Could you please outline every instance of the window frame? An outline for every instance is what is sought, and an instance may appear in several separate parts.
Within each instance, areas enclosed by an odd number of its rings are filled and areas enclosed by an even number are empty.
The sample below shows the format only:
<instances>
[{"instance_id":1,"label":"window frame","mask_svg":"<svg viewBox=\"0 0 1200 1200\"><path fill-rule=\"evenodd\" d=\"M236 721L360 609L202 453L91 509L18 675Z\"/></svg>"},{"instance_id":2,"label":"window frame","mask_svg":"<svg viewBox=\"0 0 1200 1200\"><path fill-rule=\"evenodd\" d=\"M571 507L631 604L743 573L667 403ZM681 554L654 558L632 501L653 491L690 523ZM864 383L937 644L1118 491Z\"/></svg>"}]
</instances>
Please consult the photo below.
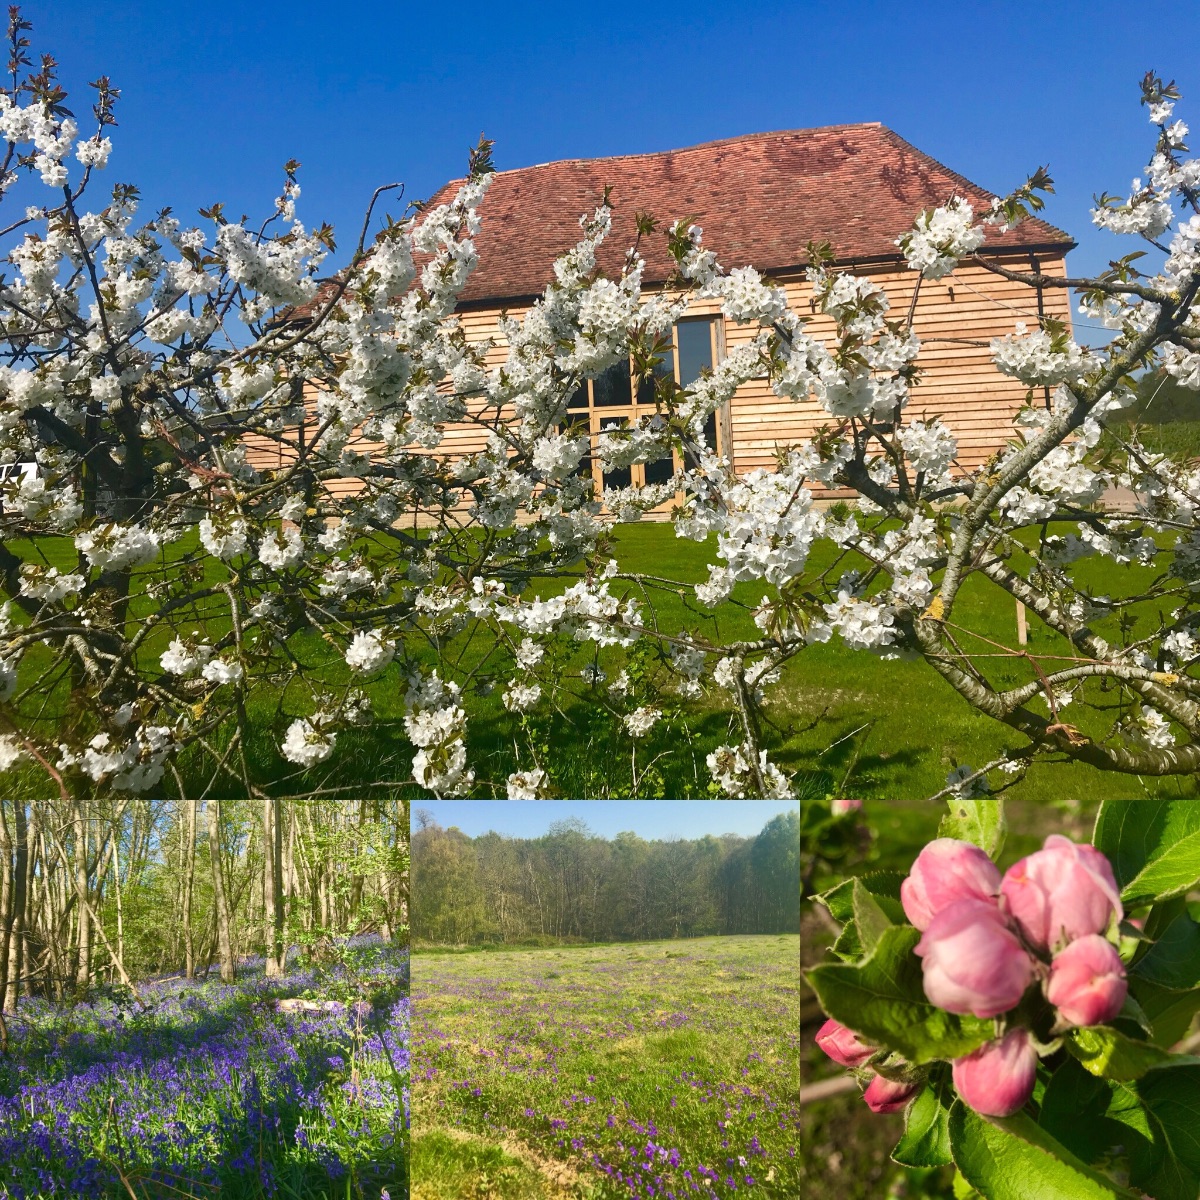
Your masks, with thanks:
<instances>
[{"instance_id":1,"label":"window frame","mask_svg":"<svg viewBox=\"0 0 1200 1200\"><path fill-rule=\"evenodd\" d=\"M637 463L618 472L602 472L596 451L599 436L609 428L608 422L634 424L639 417L656 411L653 400L638 400L638 380L634 373L632 359L627 359L630 398L628 403L595 404L595 380L586 378L568 402L567 424L577 426L585 421L590 442L589 452L581 467L589 470L598 496L602 496L604 487L645 486L645 464ZM678 384L680 377L679 348L675 330L681 325L705 323L709 325L711 370L725 357L724 322L719 313L684 317L673 326L670 352L672 376ZM724 457L732 458L730 405L727 400L714 412L715 452ZM672 452L674 471L681 467L681 456L676 448ZM627 483L611 479L614 474L629 477ZM586 398L585 403L577 403L581 391Z\"/></svg>"}]
</instances>

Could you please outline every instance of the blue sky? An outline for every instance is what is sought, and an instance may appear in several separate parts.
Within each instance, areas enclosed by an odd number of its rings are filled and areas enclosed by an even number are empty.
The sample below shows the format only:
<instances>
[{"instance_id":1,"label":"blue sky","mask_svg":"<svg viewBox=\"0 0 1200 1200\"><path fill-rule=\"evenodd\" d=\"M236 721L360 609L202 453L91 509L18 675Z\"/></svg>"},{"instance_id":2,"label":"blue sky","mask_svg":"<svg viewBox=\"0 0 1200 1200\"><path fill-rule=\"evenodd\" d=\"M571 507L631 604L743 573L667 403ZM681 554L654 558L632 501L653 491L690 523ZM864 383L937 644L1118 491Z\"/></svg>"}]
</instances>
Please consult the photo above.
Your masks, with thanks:
<instances>
[{"instance_id":1,"label":"blue sky","mask_svg":"<svg viewBox=\"0 0 1200 1200\"><path fill-rule=\"evenodd\" d=\"M418 810L428 810L442 827L456 826L472 837L492 830L515 837L536 837L546 833L552 822L575 816L582 818L593 832L607 838L629 829L648 840L678 837L690 839L729 832L754 837L771 818L781 812L797 811L797 802L748 800L606 801L448 801L421 801L413 805L414 829Z\"/></svg>"},{"instance_id":2,"label":"blue sky","mask_svg":"<svg viewBox=\"0 0 1200 1200\"><path fill-rule=\"evenodd\" d=\"M496 140L496 162L502 169L556 159L658 150L756 131L876 119L986 188L1004 192L1047 161L1059 186L1047 215L1082 241L1072 269L1091 270L1134 247L1090 229L1088 211L1093 192L1123 192L1145 165L1151 142L1135 84L1148 67L1178 80L1186 95L1179 114L1200 130L1200 3L1005 3L769 3L445 4L190 3L132 0L109 4L38 0L23 7L35 24L35 48L55 53L71 90L105 72L124 93L110 178L139 184L148 210L170 203L181 216L220 198L233 213L265 214L290 156L303 162L300 218L335 223L341 247L354 242L368 197L377 184L404 180L410 197L424 197L458 173L481 129Z\"/></svg>"}]
</instances>

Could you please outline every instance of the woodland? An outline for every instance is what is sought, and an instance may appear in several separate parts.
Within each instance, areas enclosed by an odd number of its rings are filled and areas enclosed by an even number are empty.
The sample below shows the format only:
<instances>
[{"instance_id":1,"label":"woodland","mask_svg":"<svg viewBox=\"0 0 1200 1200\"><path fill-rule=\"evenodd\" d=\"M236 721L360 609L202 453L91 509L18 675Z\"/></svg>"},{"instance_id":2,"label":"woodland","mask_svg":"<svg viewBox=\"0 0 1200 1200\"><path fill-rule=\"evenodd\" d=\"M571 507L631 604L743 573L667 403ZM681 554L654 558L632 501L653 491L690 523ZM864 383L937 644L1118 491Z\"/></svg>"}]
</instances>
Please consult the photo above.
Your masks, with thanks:
<instances>
[{"instance_id":1,"label":"woodland","mask_svg":"<svg viewBox=\"0 0 1200 1200\"><path fill-rule=\"evenodd\" d=\"M128 795L86 798L63 796L36 802L0 795L0 994L5 1012L15 1012L19 996L64 999L85 995L96 984L136 987L137 979L175 971L189 980L216 967L225 983L233 982L240 959L261 953L267 976L283 975L285 945L316 947L339 935L377 933L387 941L402 933L407 918L407 803L379 792L352 802L317 798L252 800L207 798L179 802Z\"/></svg>"},{"instance_id":2,"label":"woodland","mask_svg":"<svg viewBox=\"0 0 1200 1200\"><path fill-rule=\"evenodd\" d=\"M730 834L693 839L647 840L628 830L608 839L594 834L580 815L551 824L545 836L518 839L493 832L471 838L455 827L443 828L428 809L417 809L413 829L413 939L418 944L452 945L655 940L713 935L789 933L799 928L799 815L793 811L772 818L754 838Z\"/></svg>"}]
</instances>

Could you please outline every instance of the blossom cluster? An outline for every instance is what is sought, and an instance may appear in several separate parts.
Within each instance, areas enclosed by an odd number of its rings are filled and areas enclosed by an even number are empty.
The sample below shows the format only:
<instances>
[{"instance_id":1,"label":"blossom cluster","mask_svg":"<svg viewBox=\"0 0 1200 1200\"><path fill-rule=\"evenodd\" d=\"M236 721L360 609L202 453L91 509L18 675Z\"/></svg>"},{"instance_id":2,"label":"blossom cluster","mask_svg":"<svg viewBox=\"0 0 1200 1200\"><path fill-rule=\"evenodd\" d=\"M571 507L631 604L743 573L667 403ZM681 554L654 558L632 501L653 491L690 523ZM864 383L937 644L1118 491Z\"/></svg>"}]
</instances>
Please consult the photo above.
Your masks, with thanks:
<instances>
[{"instance_id":1,"label":"blossom cluster","mask_svg":"<svg viewBox=\"0 0 1200 1200\"><path fill-rule=\"evenodd\" d=\"M1034 985L1049 1009L1047 1033L1055 1037L1072 1028L1107 1023L1120 1013L1127 994L1126 971L1112 939L1124 914L1111 865L1101 852L1057 834L1048 836L1042 849L1018 861L1003 876L985 852L968 842L942 837L924 847L899 891L905 914L922 935L914 950L921 959L924 991L930 1003L950 1013L1002 1019L1003 1032L970 1053L953 1060L952 1078L958 1094L974 1111L991 1116L1009 1116L1024 1106L1033 1093L1039 1056L1057 1050L1057 1044L1038 1041L1039 997L1029 994ZM848 1067L862 1068L878 1051L832 1019L817 1033L818 1044L836 1061ZM923 1086L923 1079L896 1080L875 1074L863 1096L875 1112L894 1111L905 1106Z\"/></svg>"}]
</instances>

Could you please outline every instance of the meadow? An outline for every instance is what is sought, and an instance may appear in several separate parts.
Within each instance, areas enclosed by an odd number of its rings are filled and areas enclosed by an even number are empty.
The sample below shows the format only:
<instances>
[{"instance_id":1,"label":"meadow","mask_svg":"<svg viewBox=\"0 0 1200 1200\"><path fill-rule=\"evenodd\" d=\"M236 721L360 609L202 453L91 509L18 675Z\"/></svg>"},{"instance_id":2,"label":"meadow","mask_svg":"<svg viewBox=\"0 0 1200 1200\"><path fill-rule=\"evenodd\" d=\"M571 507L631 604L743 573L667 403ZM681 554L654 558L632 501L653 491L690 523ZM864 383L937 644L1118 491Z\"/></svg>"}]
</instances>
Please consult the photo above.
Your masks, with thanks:
<instances>
[{"instance_id":1,"label":"meadow","mask_svg":"<svg viewBox=\"0 0 1200 1200\"><path fill-rule=\"evenodd\" d=\"M8 1019L9 1046L0 1057L0 1185L2 1200L31 1200L48 1196L154 1200L219 1197L223 1200L379 1200L407 1195L409 1010L407 949L366 937L341 948L330 962L292 963L284 977L267 979L260 960L242 963L236 984L164 978L66 1008L26 999Z\"/></svg>"},{"instance_id":2,"label":"meadow","mask_svg":"<svg viewBox=\"0 0 1200 1200\"><path fill-rule=\"evenodd\" d=\"M415 952L413 963L413 1200L647 1197L798 1196L799 997L797 935L759 935L499 951Z\"/></svg>"}]
</instances>

